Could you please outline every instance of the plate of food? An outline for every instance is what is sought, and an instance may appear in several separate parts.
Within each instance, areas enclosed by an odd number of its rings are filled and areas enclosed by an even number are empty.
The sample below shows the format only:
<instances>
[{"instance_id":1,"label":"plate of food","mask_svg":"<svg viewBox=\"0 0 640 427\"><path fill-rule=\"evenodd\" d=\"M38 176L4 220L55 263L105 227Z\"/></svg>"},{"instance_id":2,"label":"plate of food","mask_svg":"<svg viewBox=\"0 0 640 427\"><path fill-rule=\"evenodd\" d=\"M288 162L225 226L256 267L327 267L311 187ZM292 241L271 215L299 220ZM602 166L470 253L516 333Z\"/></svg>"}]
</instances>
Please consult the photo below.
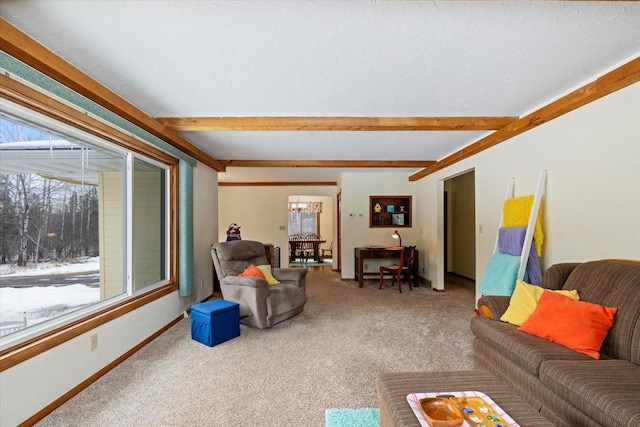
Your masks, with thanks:
<instances>
[{"instance_id":1,"label":"plate of food","mask_svg":"<svg viewBox=\"0 0 640 427\"><path fill-rule=\"evenodd\" d=\"M422 427L455 427L459 426L470 427L486 426L491 427L520 427L517 423L499 406L488 396L482 392L472 391L456 392L412 393L405 397Z\"/></svg>"}]
</instances>

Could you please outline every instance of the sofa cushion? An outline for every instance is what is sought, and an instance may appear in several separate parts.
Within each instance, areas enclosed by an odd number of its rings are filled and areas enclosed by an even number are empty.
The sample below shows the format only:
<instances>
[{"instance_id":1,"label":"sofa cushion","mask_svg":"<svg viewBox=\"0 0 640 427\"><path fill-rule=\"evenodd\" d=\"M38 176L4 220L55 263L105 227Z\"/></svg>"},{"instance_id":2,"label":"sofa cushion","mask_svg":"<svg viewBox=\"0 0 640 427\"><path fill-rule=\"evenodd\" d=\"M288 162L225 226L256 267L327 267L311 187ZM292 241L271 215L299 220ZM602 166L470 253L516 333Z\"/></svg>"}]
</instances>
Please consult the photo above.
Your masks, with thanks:
<instances>
[{"instance_id":1,"label":"sofa cushion","mask_svg":"<svg viewBox=\"0 0 640 427\"><path fill-rule=\"evenodd\" d=\"M545 361L540 368L540 380L551 390L602 425L613 426L625 426L640 425L640 366L623 360L558 361Z\"/></svg>"},{"instance_id":2,"label":"sofa cushion","mask_svg":"<svg viewBox=\"0 0 640 427\"><path fill-rule=\"evenodd\" d=\"M540 298L537 308L518 330L558 343L581 353L587 354L595 359L600 359L599 349L613 323L617 308L607 307L583 301L576 301L552 291L544 291Z\"/></svg>"},{"instance_id":3,"label":"sofa cushion","mask_svg":"<svg viewBox=\"0 0 640 427\"><path fill-rule=\"evenodd\" d=\"M500 320L519 326L528 319L530 315L534 312L545 289L539 286L529 284L518 278L513 295L511 297L508 308L500 318ZM578 292L574 290L553 290L555 292L565 296L573 300L579 300Z\"/></svg>"},{"instance_id":4,"label":"sofa cushion","mask_svg":"<svg viewBox=\"0 0 640 427\"><path fill-rule=\"evenodd\" d=\"M516 326L506 323L489 319L482 316L475 316L471 321L471 330L477 337L490 343L496 354L508 359L532 375L538 376L540 365L546 360L593 360L588 356L547 340L517 330Z\"/></svg>"},{"instance_id":5,"label":"sofa cushion","mask_svg":"<svg viewBox=\"0 0 640 427\"><path fill-rule=\"evenodd\" d=\"M264 265L260 265L257 267L264 276L267 281L269 285L273 285L281 283L273 276L272 272L271 267L268 263Z\"/></svg>"},{"instance_id":6,"label":"sofa cushion","mask_svg":"<svg viewBox=\"0 0 640 427\"><path fill-rule=\"evenodd\" d=\"M640 366L640 347L633 341L640 332L640 262L608 260L583 263L572 271L562 289L578 289L581 301L586 301L610 307L618 307L614 324L609 331L600 351L601 354L605 354L615 359L628 360Z\"/></svg>"},{"instance_id":7,"label":"sofa cushion","mask_svg":"<svg viewBox=\"0 0 640 427\"><path fill-rule=\"evenodd\" d=\"M260 279L266 280L265 276L256 266L251 264L244 271L237 276L242 277L253 277L262 278Z\"/></svg>"},{"instance_id":8,"label":"sofa cushion","mask_svg":"<svg viewBox=\"0 0 640 427\"><path fill-rule=\"evenodd\" d=\"M567 279L574 269L583 263L559 263L551 266L544 271L542 281L542 287L547 289L554 290L562 289Z\"/></svg>"}]
</instances>

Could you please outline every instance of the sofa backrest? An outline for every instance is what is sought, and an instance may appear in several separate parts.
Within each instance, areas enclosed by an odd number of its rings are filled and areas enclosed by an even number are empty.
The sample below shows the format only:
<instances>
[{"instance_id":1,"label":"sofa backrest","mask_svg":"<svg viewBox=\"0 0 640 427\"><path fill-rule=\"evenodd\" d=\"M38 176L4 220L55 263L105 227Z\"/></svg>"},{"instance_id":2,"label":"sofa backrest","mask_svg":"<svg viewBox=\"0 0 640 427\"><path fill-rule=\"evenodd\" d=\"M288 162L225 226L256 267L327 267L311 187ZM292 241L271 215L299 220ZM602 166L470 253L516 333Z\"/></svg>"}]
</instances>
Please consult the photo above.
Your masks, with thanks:
<instances>
[{"instance_id":1,"label":"sofa backrest","mask_svg":"<svg viewBox=\"0 0 640 427\"><path fill-rule=\"evenodd\" d=\"M212 247L212 258L218 279L221 280L227 276L236 276L244 271L250 264L257 265L264 265L268 264L263 243L255 241L243 240L232 241L215 243Z\"/></svg>"},{"instance_id":2,"label":"sofa backrest","mask_svg":"<svg viewBox=\"0 0 640 427\"><path fill-rule=\"evenodd\" d=\"M640 262L619 260L604 260L584 263L574 268L564 284L563 289L577 289L581 300L606 306L618 308L613 324L601 348L601 353L613 358L627 360L640 366Z\"/></svg>"}]
</instances>

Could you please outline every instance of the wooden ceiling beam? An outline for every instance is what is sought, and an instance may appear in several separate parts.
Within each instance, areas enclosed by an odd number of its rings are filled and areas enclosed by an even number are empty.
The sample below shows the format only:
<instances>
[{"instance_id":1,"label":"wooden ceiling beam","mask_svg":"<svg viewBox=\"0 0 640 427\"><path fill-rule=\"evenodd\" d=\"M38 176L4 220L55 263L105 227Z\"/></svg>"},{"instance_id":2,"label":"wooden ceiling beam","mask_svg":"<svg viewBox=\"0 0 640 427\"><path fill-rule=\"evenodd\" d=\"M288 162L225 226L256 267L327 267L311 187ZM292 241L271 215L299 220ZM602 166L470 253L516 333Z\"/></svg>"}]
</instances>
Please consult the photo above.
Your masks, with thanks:
<instances>
[{"instance_id":1,"label":"wooden ceiling beam","mask_svg":"<svg viewBox=\"0 0 640 427\"><path fill-rule=\"evenodd\" d=\"M436 161L400 160L381 160L377 161L369 160L362 161L358 160L219 160L226 167L281 167L324 168L422 168L431 166Z\"/></svg>"},{"instance_id":2,"label":"wooden ceiling beam","mask_svg":"<svg viewBox=\"0 0 640 427\"><path fill-rule=\"evenodd\" d=\"M217 186L337 186L337 182L326 181L312 182L292 181L290 182L219 182Z\"/></svg>"},{"instance_id":3,"label":"wooden ceiling beam","mask_svg":"<svg viewBox=\"0 0 640 427\"><path fill-rule=\"evenodd\" d=\"M566 95L513 122L468 146L414 174L408 180L415 181L487 149L545 123L612 93L640 81L640 56L593 81Z\"/></svg>"},{"instance_id":4,"label":"wooden ceiling beam","mask_svg":"<svg viewBox=\"0 0 640 427\"><path fill-rule=\"evenodd\" d=\"M0 49L31 67L109 110L187 154L218 171L224 171L224 166L205 152L192 144L172 130L167 128L110 90L40 44L0 17Z\"/></svg>"},{"instance_id":5,"label":"wooden ceiling beam","mask_svg":"<svg viewBox=\"0 0 640 427\"><path fill-rule=\"evenodd\" d=\"M269 117L157 117L156 120L168 128L177 131L462 131L495 130L501 128L519 118L515 116L509 116L491 117L487 116L473 117L353 117L287 116Z\"/></svg>"}]
</instances>

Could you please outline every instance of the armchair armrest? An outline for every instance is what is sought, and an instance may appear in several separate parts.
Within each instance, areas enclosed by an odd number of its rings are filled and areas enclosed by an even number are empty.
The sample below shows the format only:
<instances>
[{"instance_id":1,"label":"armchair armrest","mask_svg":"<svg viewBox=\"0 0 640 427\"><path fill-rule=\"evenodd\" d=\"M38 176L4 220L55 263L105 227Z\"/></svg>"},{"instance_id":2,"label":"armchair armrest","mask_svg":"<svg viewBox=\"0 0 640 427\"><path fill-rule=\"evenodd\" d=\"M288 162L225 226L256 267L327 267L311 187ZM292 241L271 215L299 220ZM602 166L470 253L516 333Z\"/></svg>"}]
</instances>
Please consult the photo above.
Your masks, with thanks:
<instances>
[{"instance_id":1,"label":"armchair armrest","mask_svg":"<svg viewBox=\"0 0 640 427\"><path fill-rule=\"evenodd\" d=\"M490 319L499 320L509 306L510 298L509 296L496 296L493 295L489 296L484 296L479 299L477 303L478 309L482 315Z\"/></svg>"},{"instance_id":2,"label":"armchair armrest","mask_svg":"<svg viewBox=\"0 0 640 427\"><path fill-rule=\"evenodd\" d=\"M260 278L247 276L227 276L221 280L219 284L223 285L242 286L256 288L261 288L268 289L268 284L266 280Z\"/></svg>"},{"instance_id":3,"label":"armchair armrest","mask_svg":"<svg viewBox=\"0 0 640 427\"><path fill-rule=\"evenodd\" d=\"M273 268L272 273L275 278L280 281L292 281L299 282L305 277L308 272L306 269L300 268Z\"/></svg>"}]
</instances>

